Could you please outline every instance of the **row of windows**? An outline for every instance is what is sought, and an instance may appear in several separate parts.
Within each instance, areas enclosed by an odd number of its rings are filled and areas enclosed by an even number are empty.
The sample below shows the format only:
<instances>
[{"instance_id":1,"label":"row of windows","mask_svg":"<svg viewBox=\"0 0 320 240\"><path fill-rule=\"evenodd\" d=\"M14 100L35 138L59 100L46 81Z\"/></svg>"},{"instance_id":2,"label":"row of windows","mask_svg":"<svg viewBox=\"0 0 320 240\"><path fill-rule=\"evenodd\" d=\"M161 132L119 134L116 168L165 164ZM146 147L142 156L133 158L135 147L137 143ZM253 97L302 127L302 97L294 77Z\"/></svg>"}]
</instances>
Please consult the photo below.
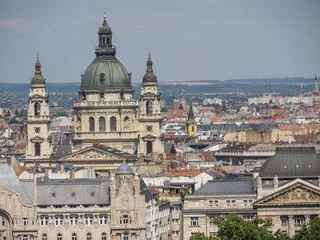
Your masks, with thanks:
<instances>
[{"instance_id":1,"label":"row of windows","mask_svg":"<svg viewBox=\"0 0 320 240\"><path fill-rule=\"evenodd\" d=\"M78 237L76 233L72 233L71 240L78 240ZM92 235L90 232L86 234L86 240L92 240ZM101 236L101 240L107 240L107 235L106 233L102 233ZM60 232L59 234L58 232L56 240L57 239L58 240L63 240L63 236ZM42 233L42 238L40 239L44 240L48 240L48 236L45 232L43 235ZM24 236L23 240L28 240L30 239L26 236ZM66 239L68 239L67 237Z\"/></svg>"},{"instance_id":2,"label":"row of windows","mask_svg":"<svg viewBox=\"0 0 320 240\"><path fill-rule=\"evenodd\" d=\"M236 206L236 200L227 200L229 199L225 200L225 205L228 206ZM209 205L211 206L216 205L214 206L219 206L219 203L221 204L221 200L220 203L219 200L209 200ZM247 200L247 199L242 201L243 204L241 205L246 206L252 206L253 202L253 200Z\"/></svg>"},{"instance_id":3,"label":"row of windows","mask_svg":"<svg viewBox=\"0 0 320 240\"><path fill-rule=\"evenodd\" d=\"M69 221L70 225L78 225L79 219L80 218L76 215L72 215L69 217ZM107 215L103 215L99 217L99 221L100 225L107 225L108 223L108 217ZM47 216L44 216L40 217L40 225L43 226L47 226L49 222L49 217ZM84 219L85 225L92 225L93 223L93 216L91 215L86 215ZM56 216L55 219L55 225L58 226L63 225L64 220L63 216Z\"/></svg>"},{"instance_id":4,"label":"row of windows","mask_svg":"<svg viewBox=\"0 0 320 240\"><path fill-rule=\"evenodd\" d=\"M99 132L105 132L106 130L106 119L104 117L100 117L99 120ZM117 122L116 117L111 117L110 120L110 131L117 131ZM95 119L92 117L90 117L89 120L89 130L90 132L94 132L95 130ZM124 120L124 122L128 122L129 121L129 117L125 117Z\"/></svg>"}]
</instances>

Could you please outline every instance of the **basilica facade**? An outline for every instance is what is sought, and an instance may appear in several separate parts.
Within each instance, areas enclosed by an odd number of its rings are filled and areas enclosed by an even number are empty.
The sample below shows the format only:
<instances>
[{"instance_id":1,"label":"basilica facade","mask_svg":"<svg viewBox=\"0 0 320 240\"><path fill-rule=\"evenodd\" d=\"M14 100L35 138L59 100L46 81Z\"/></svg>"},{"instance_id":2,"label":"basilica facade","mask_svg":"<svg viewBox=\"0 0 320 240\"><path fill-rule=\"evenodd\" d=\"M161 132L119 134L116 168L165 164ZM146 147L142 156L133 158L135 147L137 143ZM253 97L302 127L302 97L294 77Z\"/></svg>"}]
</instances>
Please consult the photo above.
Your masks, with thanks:
<instances>
[{"instance_id":1,"label":"basilica facade","mask_svg":"<svg viewBox=\"0 0 320 240\"><path fill-rule=\"evenodd\" d=\"M98 32L98 46L95 50L96 57L81 76L81 82L79 90L79 98L74 104L75 119L74 136L72 143L72 155L95 144L103 145L118 150L117 154L134 154L138 157L153 156L155 160L163 151L163 146L161 134L160 95L157 78L153 72L151 56L149 51L146 73L143 78L140 102L133 98L134 89L131 83L131 75L116 57L116 49L113 43L113 33L104 16L104 20ZM29 98L28 129L28 143L26 159L26 163L33 163L35 159L39 163L49 163L52 156L49 131L50 121L48 104L49 98L46 88L46 82L41 72L41 63L37 57L35 74L32 79Z\"/></svg>"}]
</instances>

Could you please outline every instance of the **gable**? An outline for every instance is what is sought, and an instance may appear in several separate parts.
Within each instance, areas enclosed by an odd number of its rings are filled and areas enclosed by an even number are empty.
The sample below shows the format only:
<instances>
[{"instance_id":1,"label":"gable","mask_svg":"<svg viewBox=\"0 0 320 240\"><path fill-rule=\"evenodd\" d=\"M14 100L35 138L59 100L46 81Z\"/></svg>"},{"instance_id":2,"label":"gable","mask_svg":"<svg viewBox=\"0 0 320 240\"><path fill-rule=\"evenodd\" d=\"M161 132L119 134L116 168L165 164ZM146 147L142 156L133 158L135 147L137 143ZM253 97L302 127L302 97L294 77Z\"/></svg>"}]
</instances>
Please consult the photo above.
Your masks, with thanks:
<instances>
[{"instance_id":1,"label":"gable","mask_svg":"<svg viewBox=\"0 0 320 240\"><path fill-rule=\"evenodd\" d=\"M259 207L268 206L281 206L286 205L284 206L293 205L320 205L320 191L316 189L310 187L301 183L297 183L292 186L289 187L278 191L255 202L255 206Z\"/></svg>"},{"instance_id":2,"label":"gable","mask_svg":"<svg viewBox=\"0 0 320 240\"><path fill-rule=\"evenodd\" d=\"M60 159L59 160L59 161L64 162L78 162L99 161L122 161L126 159L126 157L125 156L121 156L120 151L119 154L115 153L114 149L110 148L109 152L107 147L106 150L97 148L95 147L87 147L89 148L82 149L74 153L72 153Z\"/></svg>"}]
</instances>

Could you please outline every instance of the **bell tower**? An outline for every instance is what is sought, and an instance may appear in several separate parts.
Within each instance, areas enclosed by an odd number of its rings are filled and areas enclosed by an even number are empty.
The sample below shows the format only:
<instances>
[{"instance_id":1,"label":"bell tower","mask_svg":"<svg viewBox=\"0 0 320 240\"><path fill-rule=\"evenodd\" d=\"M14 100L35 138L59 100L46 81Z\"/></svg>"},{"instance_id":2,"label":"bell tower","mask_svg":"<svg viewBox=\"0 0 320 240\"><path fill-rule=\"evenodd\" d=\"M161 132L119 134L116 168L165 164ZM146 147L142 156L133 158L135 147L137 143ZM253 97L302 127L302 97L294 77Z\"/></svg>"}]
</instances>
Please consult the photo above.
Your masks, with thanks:
<instances>
[{"instance_id":1,"label":"bell tower","mask_svg":"<svg viewBox=\"0 0 320 240\"><path fill-rule=\"evenodd\" d=\"M312 97L313 102L313 106L318 107L320 106L320 99L318 87L317 75L315 75L314 85L313 98Z\"/></svg>"},{"instance_id":2,"label":"bell tower","mask_svg":"<svg viewBox=\"0 0 320 240\"><path fill-rule=\"evenodd\" d=\"M39 54L37 54L37 59L35 65L35 72L33 77L31 81L31 85L28 100L29 104L28 109L28 120L27 125L28 131L27 146L26 159L26 163L34 163L35 160L40 160L49 159L51 154L51 150L49 140L49 127L51 122L49 112L49 96L47 92L45 79L42 75L41 69L41 65L39 59Z\"/></svg>"},{"instance_id":3,"label":"bell tower","mask_svg":"<svg viewBox=\"0 0 320 240\"><path fill-rule=\"evenodd\" d=\"M140 126L139 149L139 153L140 157L147 155L152 155L155 159L158 158L158 155L163 152L163 145L161 137L161 124L162 120L160 110L160 91L159 93L157 78L153 72L151 56L149 50L149 54L147 62L147 68L146 73L143 78L142 88L140 98L140 113L139 120Z\"/></svg>"},{"instance_id":4,"label":"bell tower","mask_svg":"<svg viewBox=\"0 0 320 240\"><path fill-rule=\"evenodd\" d=\"M188 119L186 123L187 132L187 136L197 136L197 127L194 115L192 106L192 102L190 101L189 113L188 114Z\"/></svg>"}]
</instances>

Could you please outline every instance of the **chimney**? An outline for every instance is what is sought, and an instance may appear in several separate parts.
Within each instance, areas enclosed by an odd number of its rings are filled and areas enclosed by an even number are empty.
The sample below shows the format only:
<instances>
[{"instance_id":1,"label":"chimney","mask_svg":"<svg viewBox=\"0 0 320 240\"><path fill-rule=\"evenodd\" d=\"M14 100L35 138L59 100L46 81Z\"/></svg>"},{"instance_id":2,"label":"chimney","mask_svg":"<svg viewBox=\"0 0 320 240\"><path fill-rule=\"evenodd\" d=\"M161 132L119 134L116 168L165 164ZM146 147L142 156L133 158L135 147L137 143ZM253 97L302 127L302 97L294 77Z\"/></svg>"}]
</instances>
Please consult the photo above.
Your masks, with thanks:
<instances>
[{"instance_id":1,"label":"chimney","mask_svg":"<svg viewBox=\"0 0 320 240\"><path fill-rule=\"evenodd\" d=\"M71 169L70 174L70 179L75 179L75 170L73 169Z\"/></svg>"},{"instance_id":2,"label":"chimney","mask_svg":"<svg viewBox=\"0 0 320 240\"><path fill-rule=\"evenodd\" d=\"M65 172L64 165L65 164L61 164L60 167L60 174L63 174Z\"/></svg>"}]
</instances>

